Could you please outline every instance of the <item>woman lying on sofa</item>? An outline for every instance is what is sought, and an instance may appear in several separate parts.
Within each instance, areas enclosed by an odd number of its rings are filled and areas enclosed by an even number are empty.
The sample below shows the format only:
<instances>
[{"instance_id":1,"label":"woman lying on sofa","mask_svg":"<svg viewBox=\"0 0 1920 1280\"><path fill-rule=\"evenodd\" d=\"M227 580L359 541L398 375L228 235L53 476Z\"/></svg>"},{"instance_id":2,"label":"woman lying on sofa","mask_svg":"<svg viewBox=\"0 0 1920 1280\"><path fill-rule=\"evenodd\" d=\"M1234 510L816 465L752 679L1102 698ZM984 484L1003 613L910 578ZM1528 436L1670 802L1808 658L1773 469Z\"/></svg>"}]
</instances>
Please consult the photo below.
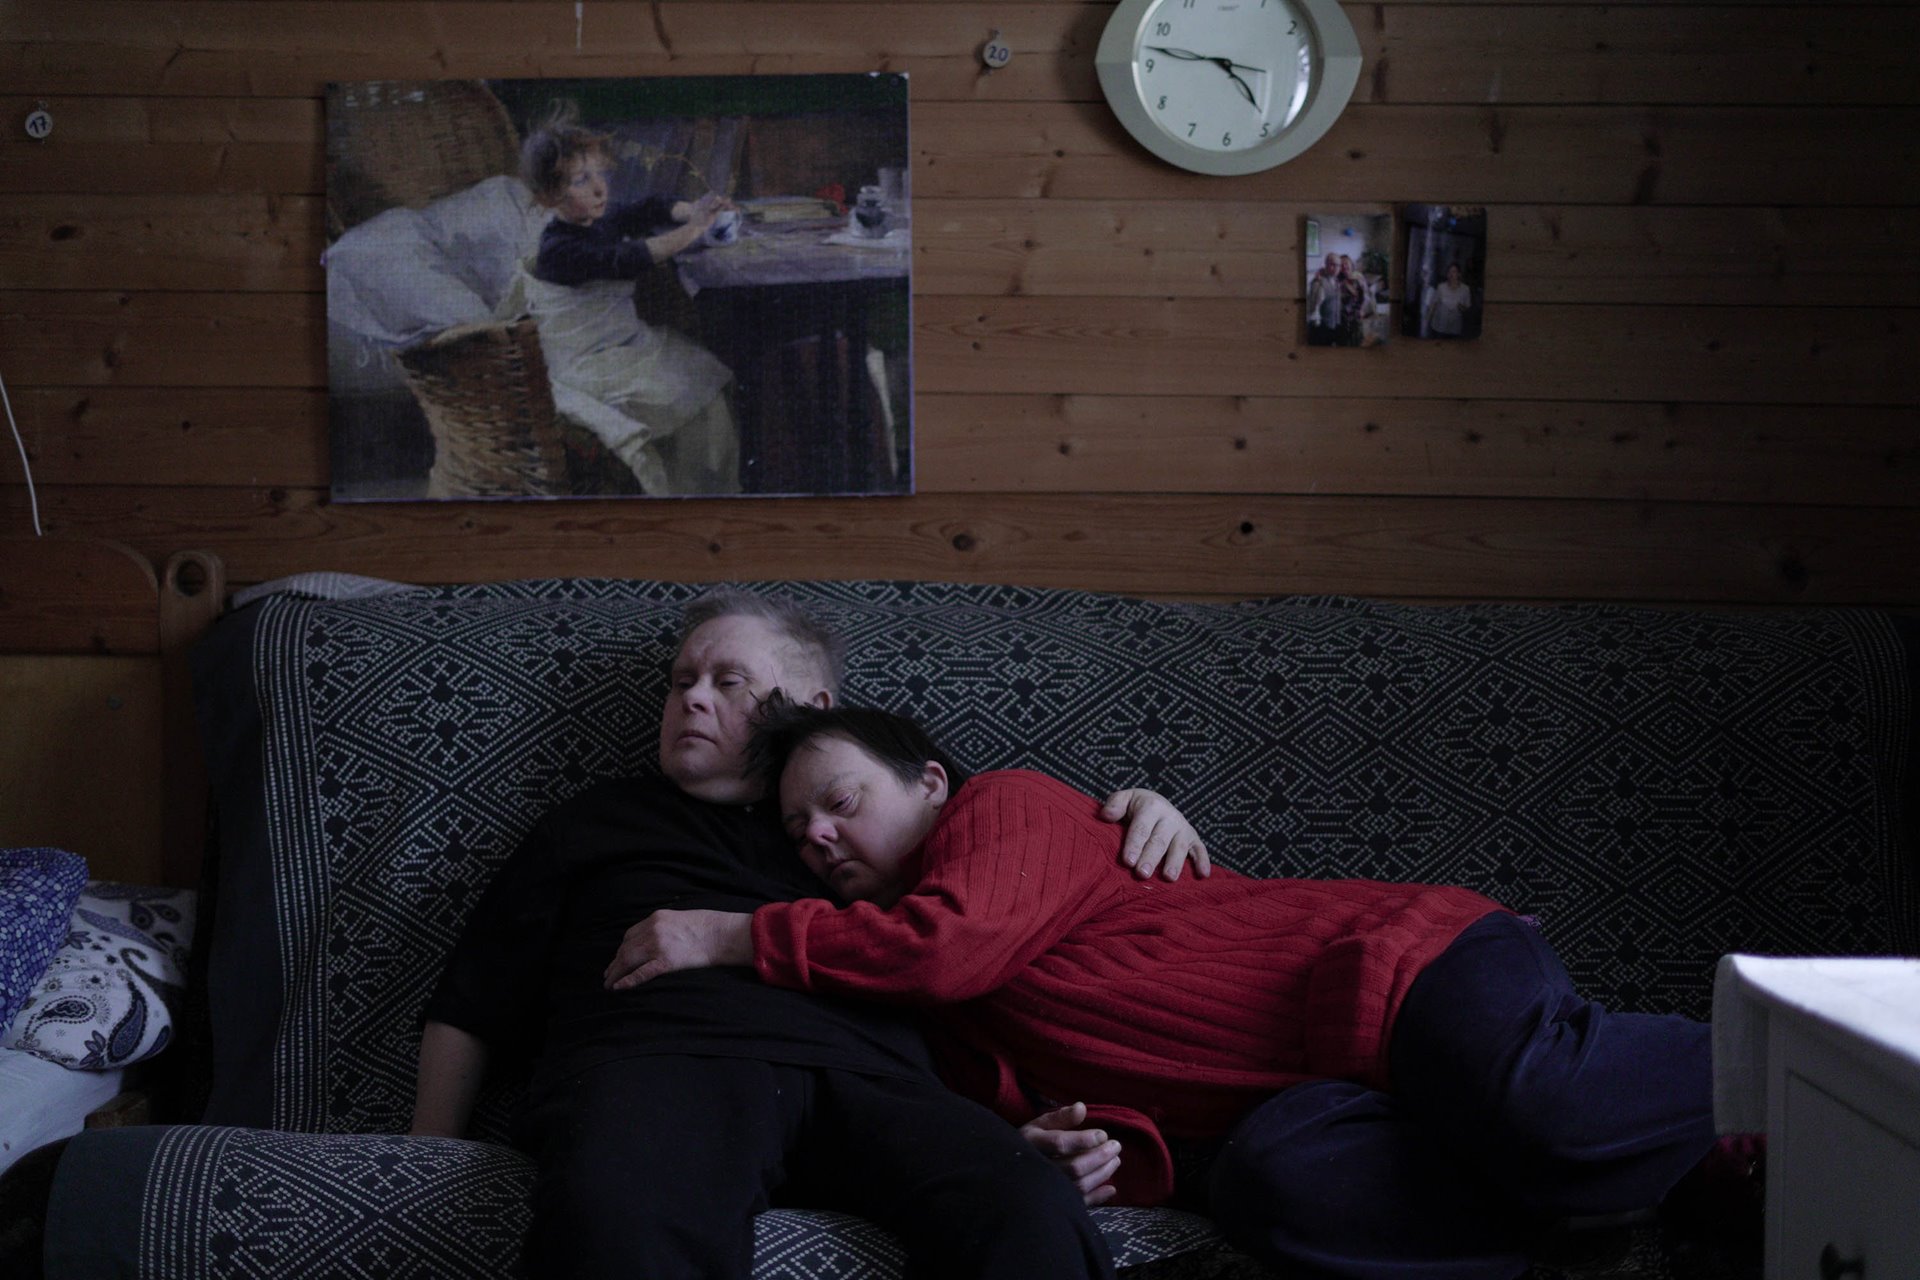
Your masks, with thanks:
<instances>
[{"instance_id":1,"label":"woman lying on sofa","mask_svg":"<svg viewBox=\"0 0 1920 1280\"><path fill-rule=\"evenodd\" d=\"M1173 883L1137 879L1117 865L1117 829L1097 819L1097 801L1039 773L1006 770L968 779L912 721L868 708L783 708L759 732L760 757L779 772L782 815L808 866L852 906L814 898L741 913L663 911L630 935L607 980L627 986L679 968L750 963L767 984L939 1007L953 1083L1017 1124L1072 1099L1098 1099L1086 1122L1121 1135L1117 1202L1150 1205L1175 1195L1206 1208L1236 1245L1297 1275L1514 1277L1527 1270L1527 1242L1545 1222L1653 1208L1713 1149L1708 1026L1685 1018L1612 1012L1581 998L1536 927L1462 887L1249 878L1225 870ZM1170 1145L1213 1154L1204 1186L1176 1186Z\"/></svg>"}]
</instances>

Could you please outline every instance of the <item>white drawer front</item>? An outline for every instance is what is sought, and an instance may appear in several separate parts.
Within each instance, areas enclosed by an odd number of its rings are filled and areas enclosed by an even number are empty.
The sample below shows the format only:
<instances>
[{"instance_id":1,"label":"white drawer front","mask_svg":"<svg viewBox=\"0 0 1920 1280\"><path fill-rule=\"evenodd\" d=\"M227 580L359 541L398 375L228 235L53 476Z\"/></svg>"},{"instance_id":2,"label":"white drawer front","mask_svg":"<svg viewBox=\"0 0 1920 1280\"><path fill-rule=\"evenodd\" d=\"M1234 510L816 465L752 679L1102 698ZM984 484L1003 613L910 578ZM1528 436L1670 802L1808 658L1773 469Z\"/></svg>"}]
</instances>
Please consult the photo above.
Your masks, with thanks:
<instances>
[{"instance_id":1,"label":"white drawer front","mask_svg":"<svg viewBox=\"0 0 1920 1280\"><path fill-rule=\"evenodd\" d=\"M1768 1258L1767 1275L1779 1280L1920 1280L1920 1150L1792 1071L1786 1073L1784 1142L1779 1143L1781 1196L1768 1210L1780 1216L1772 1239L1780 1248Z\"/></svg>"}]
</instances>

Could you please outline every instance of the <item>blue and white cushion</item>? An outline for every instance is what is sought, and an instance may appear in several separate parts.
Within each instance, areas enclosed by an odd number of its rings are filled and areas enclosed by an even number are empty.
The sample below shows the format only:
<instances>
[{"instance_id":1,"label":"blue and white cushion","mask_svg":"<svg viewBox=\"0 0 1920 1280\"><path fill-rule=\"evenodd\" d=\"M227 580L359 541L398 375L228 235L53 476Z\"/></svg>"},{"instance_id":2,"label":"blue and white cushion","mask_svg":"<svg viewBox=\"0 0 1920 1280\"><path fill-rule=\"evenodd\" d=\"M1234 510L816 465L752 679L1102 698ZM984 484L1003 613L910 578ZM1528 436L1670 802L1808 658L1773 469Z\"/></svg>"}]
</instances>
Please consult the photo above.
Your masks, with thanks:
<instances>
[{"instance_id":1,"label":"blue and white cushion","mask_svg":"<svg viewBox=\"0 0 1920 1280\"><path fill-rule=\"evenodd\" d=\"M193 891L93 882L76 899L64 935L64 940L0 1040L0 1046L19 1049L78 1070L107 1070L124 1067L161 1052L172 1039L172 1019L185 988L185 968L196 908Z\"/></svg>"}]
</instances>

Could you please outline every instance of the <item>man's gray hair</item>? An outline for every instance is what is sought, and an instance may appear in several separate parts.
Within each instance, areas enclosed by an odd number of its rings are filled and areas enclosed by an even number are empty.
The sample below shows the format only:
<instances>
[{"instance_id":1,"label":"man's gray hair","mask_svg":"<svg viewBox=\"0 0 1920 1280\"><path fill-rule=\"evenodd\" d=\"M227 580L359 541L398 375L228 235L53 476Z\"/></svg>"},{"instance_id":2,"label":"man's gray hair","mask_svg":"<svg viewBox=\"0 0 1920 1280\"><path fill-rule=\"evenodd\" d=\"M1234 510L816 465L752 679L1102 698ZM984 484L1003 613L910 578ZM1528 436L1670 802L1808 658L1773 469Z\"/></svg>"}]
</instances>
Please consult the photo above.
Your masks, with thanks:
<instances>
[{"instance_id":1,"label":"man's gray hair","mask_svg":"<svg viewBox=\"0 0 1920 1280\"><path fill-rule=\"evenodd\" d=\"M796 602L778 595L764 595L738 588L720 587L705 592L685 605L675 653L682 649L693 632L706 623L723 617L744 616L763 620L814 664L824 687L837 698L844 673L845 641L836 633L809 615Z\"/></svg>"}]
</instances>

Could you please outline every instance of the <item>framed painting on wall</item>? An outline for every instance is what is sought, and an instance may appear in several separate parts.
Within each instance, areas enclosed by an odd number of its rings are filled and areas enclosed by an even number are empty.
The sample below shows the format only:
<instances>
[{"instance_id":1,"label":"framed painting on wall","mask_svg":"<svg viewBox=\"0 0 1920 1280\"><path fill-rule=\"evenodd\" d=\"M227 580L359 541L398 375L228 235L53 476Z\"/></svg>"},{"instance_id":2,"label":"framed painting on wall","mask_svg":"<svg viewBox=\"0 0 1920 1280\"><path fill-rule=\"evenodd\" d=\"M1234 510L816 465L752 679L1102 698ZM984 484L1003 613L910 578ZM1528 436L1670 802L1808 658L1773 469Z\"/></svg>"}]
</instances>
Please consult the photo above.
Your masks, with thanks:
<instances>
[{"instance_id":1,"label":"framed painting on wall","mask_svg":"<svg viewBox=\"0 0 1920 1280\"><path fill-rule=\"evenodd\" d=\"M334 83L327 92L327 301L333 500L905 493L912 491L910 214L905 76L839 75Z\"/></svg>"}]
</instances>

